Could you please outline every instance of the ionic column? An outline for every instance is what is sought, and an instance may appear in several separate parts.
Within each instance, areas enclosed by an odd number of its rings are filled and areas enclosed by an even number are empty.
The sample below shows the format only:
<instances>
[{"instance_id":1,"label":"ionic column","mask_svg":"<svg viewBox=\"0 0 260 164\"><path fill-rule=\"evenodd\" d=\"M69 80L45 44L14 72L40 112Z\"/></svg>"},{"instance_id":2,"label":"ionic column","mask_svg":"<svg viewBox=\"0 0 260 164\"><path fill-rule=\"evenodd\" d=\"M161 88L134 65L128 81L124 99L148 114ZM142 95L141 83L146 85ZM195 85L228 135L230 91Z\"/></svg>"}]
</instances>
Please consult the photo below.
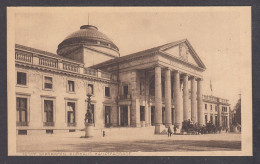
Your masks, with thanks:
<instances>
[{"instance_id":1,"label":"ionic column","mask_svg":"<svg viewBox=\"0 0 260 164\"><path fill-rule=\"evenodd\" d=\"M121 125L120 114L120 104L118 107L118 125L120 126Z\"/></svg>"},{"instance_id":2,"label":"ionic column","mask_svg":"<svg viewBox=\"0 0 260 164\"><path fill-rule=\"evenodd\" d=\"M171 74L169 69L168 68L165 72L165 126L168 127L171 125L172 125L171 116Z\"/></svg>"},{"instance_id":3,"label":"ionic column","mask_svg":"<svg viewBox=\"0 0 260 164\"><path fill-rule=\"evenodd\" d=\"M130 105L127 106L128 112L128 125L130 128Z\"/></svg>"},{"instance_id":4,"label":"ionic column","mask_svg":"<svg viewBox=\"0 0 260 164\"><path fill-rule=\"evenodd\" d=\"M196 82L194 77L192 77L191 80L191 118L192 122L196 123L197 121L197 108L196 93Z\"/></svg>"},{"instance_id":5,"label":"ionic column","mask_svg":"<svg viewBox=\"0 0 260 164\"><path fill-rule=\"evenodd\" d=\"M183 119L186 120L190 119L191 118L189 114L189 109L188 109L189 107L189 103L188 105L189 101L189 97L188 82L188 78L187 74L184 74L183 79Z\"/></svg>"},{"instance_id":6,"label":"ionic column","mask_svg":"<svg viewBox=\"0 0 260 164\"><path fill-rule=\"evenodd\" d=\"M213 120L212 118L212 122L215 126L215 117L214 112L212 116ZM214 109L213 108L213 110L214 110Z\"/></svg>"},{"instance_id":7,"label":"ionic column","mask_svg":"<svg viewBox=\"0 0 260 164\"><path fill-rule=\"evenodd\" d=\"M181 98L180 95L181 97L180 90L180 76L179 72L175 71L177 72L172 73L174 74L174 82L173 86L174 94L174 99L175 115L175 125L179 128L181 128L182 123L183 119L183 117L181 107L181 101L180 103Z\"/></svg>"},{"instance_id":8,"label":"ionic column","mask_svg":"<svg viewBox=\"0 0 260 164\"><path fill-rule=\"evenodd\" d=\"M161 125L162 123L162 95L161 78L161 67L157 66L155 68L155 114L154 119L155 119L154 121L155 125Z\"/></svg>"},{"instance_id":9,"label":"ionic column","mask_svg":"<svg viewBox=\"0 0 260 164\"><path fill-rule=\"evenodd\" d=\"M198 122L199 126L205 125L204 124L204 120L203 122L204 118L204 112L203 108L202 95L202 80L200 79L198 79L197 84L197 102L198 118Z\"/></svg>"},{"instance_id":10,"label":"ionic column","mask_svg":"<svg viewBox=\"0 0 260 164\"><path fill-rule=\"evenodd\" d=\"M148 105L149 104L145 103L145 126L148 126L149 124L148 118L149 120L148 115Z\"/></svg>"}]
</instances>

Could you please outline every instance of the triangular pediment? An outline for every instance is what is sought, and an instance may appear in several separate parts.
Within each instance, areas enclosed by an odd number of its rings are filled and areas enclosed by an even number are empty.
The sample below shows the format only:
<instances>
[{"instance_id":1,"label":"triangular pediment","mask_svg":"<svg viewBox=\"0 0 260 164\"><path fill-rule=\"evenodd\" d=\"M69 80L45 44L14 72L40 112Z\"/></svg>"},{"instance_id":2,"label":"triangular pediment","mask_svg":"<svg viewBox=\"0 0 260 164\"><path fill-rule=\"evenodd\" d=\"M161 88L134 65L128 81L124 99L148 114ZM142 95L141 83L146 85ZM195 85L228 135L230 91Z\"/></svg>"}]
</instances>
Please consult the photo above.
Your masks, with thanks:
<instances>
[{"instance_id":1,"label":"triangular pediment","mask_svg":"<svg viewBox=\"0 0 260 164\"><path fill-rule=\"evenodd\" d=\"M161 47L160 50L163 53L181 60L185 62L193 65L204 69L206 68L205 66L190 44L187 39L184 40L176 42L170 43Z\"/></svg>"}]
</instances>

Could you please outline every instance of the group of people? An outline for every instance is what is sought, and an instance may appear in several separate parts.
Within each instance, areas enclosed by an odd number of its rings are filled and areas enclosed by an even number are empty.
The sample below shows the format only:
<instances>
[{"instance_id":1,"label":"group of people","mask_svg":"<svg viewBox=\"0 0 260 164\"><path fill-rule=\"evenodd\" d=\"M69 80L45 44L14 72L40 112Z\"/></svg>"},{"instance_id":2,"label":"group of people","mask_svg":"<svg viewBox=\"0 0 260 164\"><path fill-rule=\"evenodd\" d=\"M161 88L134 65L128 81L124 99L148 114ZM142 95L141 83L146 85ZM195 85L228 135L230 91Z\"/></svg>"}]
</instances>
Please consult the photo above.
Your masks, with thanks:
<instances>
[{"instance_id":1,"label":"group of people","mask_svg":"<svg viewBox=\"0 0 260 164\"><path fill-rule=\"evenodd\" d=\"M230 131L228 130L230 129L215 125L211 122L206 123L206 125L200 126L196 123L195 124L190 120L184 120L182 124L181 132L184 133L184 132L188 134L197 134L195 135L203 134L216 133L220 133L222 129L226 131L226 133ZM170 137L173 133L173 129L172 131L171 127L168 127L168 137ZM177 129L175 125L174 128L174 133L176 134Z\"/></svg>"}]
</instances>

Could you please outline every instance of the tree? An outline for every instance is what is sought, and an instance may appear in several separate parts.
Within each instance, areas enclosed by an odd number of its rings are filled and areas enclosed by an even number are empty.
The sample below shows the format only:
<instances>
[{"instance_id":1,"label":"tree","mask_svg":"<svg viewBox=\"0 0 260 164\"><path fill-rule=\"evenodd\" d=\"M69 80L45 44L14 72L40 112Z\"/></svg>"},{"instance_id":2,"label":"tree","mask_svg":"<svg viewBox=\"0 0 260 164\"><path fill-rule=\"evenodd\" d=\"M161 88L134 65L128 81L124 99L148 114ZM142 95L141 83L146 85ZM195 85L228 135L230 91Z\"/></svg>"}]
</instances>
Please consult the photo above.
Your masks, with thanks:
<instances>
[{"instance_id":1,"label":"tree","mask_svg":"<svg viewBox=\"0 0 260 164\"><path fill-rule=\"evenodd\" d=\"M234 122L232 123L236 124L240 124L241 126L241 98L240 98L234 108L234 113L235 111L234 118Z\"/></svg>"}]
</instances>

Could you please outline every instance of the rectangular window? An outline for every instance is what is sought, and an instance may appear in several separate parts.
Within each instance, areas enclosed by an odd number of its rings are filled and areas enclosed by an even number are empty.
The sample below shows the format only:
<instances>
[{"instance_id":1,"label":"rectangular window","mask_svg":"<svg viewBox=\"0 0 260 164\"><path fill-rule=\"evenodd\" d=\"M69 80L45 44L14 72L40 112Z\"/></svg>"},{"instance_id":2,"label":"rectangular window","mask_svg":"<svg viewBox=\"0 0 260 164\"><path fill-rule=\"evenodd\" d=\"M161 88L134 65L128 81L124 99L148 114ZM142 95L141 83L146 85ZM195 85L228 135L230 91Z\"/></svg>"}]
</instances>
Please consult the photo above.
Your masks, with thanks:
<instances>
[{"instance_id":1,"label":"rectangular window","mask_svg":"<svg viewBox=\"0 0 260 164\"><path fill-rule=\"evenodd\" d=\"M27 126L28 119L27 116L27 98L21 98L17 97L16 100L17 117L17 122L18 126Z\"/></svg>"},{"instance_id":2,"label":"rectangular window","mask_svg":"<svg viewBox=\"0 0 260 164\"><path fill-rule=\"evenodd\" d=\"M218 125L218 116L216 114L215 119L215 125Z\"/></svg>"},{"instance_id":3,"label":"rectangular window","mask_svg":"<svg viewBox=\"0 0 260 164\"><path fill-rule=\"evenodd\" d=\"M205 109L207 109L207 104L205 104Z\"/></svg>"},{"instance_id":4,"label":"rectangular window","mask_svg":"<svg viewBox=\"0 0 260 164\"><path fill-rule=\"evenodd\" d=\"M74 102L67 102L67 120L68 126L76 126L75 121L76 120L75 115L75 106L76 106Z\"/></svg>"},{"instance_id":5,"label":"rectangular window","mask_svg":"<svg viewBox=\"0 0 260 164\"><path fill-rule=\"evenodd\" d=\"M53 111L53 101L51 100L44 100L44 120L45 126L52 126L54 125L53 122L54 121L53 116L54 112Z\"/></svg>"},{"instance_id":6,"label":"rectangular window","mask_svg":"<svg viewBox=\"0 0 260 164\"><path fill-rule=\"evenodd\" d=\"M212 110L212 105L210 105L210 109Z\"/></svg>"},{"instance_id":7,"label":"rectangular window","mask_svg":"<svg viewBox=\"0 0 260 164\"><path fill-rule=\"evenodd\" d=\"M210 122L213 123L213 116L211 114L210 118Z\"/></svg>"},{"instance_id":8,"label":"rectangular window","mask_svg":"<svg viewBox=\"0 0 260 164\"><path fill-rule=\"evenodd\" d=\"M124 98L127 99L128 91L128 85L125 85L124 88L124 92L123 95L124 93Z\"/></svg>"},{"instance_id":9,"label":"rectangular window","mask_svg":"<svg viewBox=\"0 0 260 164\"><path fill-rule=\"evenodd\" d=\"M110 97L110 88L109 87L105 87L105 95L106 97Z\"/></svg>"},{"instance_id":10,"label":"rectangular window","mask_svg":"<svg viewBox=\"0 0 260 164\"><path fill-rule=\"evenodd\" d=\"M144 80L142 79L140 79L140 95L144 95L145 91L144 86Z\"/></svg>"},{"instance_id":11,"label":"rectangular window","mask_svg":"<svg viewBox=\"0 0 260 164\"><path fill-rule=\"evenodd\" d=\"M88 84L88 93L93 95L94 93L94 88L93 84Z\"/></svg>"},{"instance_id":12,"label":"rectangular window","mask_svg":"<svg viewBox=\"0 0 260 164\"><path fill-rule=\"evenodd\" d=\"M205 123L207 123L208 119L206 114L205 117Z\"/></svg>"},{"instance_id":13,"label":"rectangular window","mask_svg":"<svg viewBox=\"0 0 260 164\"><path fill-rule=\"evenodd\" d=\"M27 130L18 130L18 135L27 135Z\"/></svg>"},{"instance_id":14,"label":"rectangular window","mask_svg":"<svg viewBox=\"0 0 260 164\"><path fill-rule=\"evenodd\" d=\"M215 110L217 113L217 106L215 106Z\"/></svg>"},{"instance_id":15,"label":"rectangular window","mask_svg":"<svg viewBox=\"0 0 260 164\"><path fill-rule=\"evenodd\" d=\"M124 88L124 96L126 97L128 94L128 85L125 85Z\"/></svg>"},{"instance_id":16,"label":"rectangular window","mask_svg":"<svg viewBox=\"0 0 260 164\"><path fill-rule=\"evenodd\" d=\"M68 80L68 91L71 92L75 92L75 86L74 81Z\"/></svg>"},{"instance_id":17,"label":"rectangular window","mask_svg":"<svg viewBox=\"0 0 260 164\"><path fill-rule=\"evenodd\" d=\"M17 72L17 84L20 85L27 85L27 84L26 75L27 77L26 73L22 72Z\"/></svg>"},{"instance_id":18,"label":"rectangular window","mask_svg":"<svg viewBox=\"0 0 260 164\"><path fill-rule=\"evenodd\" d=\"M105 106L105 126L108 127L111 125L111 107L109 106Z\"/></svg>"},{"instance_id":19,"label":"rectangular window","mask_svg":"<svg viewBox=\"0 0 260 164\"><path fill-rule=\"evenodd\" d=\"M145 121L145 107L144 106L140 106L140 121Z\"/></svg>"},{"instance_id":20,"label":"rectangular window","mask_svg":"<svg viewBox=\"0 0 260 164\"><path fill-rule=\"evenodd\" d=\"M44 88L47 89L52 89L53 88L52 77L49 77L45 76L44 79Z\"/></svg>"},{"instance_id":21,"label":"rectangular window","mask_svg":"<svg viewBox=\"0 0 260 164\"><path fill-rule=\"evenodd\" d=\"M46 134L53 134L53 130L46 130Z\"/></svg>"}]
</instances>

